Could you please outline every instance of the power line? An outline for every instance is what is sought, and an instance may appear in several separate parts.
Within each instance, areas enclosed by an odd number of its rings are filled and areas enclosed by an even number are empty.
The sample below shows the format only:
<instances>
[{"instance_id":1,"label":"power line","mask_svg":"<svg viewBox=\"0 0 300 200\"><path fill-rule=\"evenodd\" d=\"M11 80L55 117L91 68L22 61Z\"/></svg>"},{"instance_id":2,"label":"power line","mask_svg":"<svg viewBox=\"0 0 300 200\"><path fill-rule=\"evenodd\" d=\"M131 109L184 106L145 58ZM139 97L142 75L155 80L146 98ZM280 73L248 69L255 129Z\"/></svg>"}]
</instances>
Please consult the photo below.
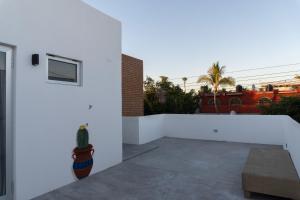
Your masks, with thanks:
<instances>
[{"instance_id":1,"label":"power line","mask_svg":"<svg viewBox=\"0 0 300 200\"><path fill-rule=\"evenodd\" d=\"M278 65L265 67L261 67L249 69L235 71L227 72L228 73L234 73L248 71L258 70L271 68L286 67L291 66L298 65L300 64L299 62L297 63L288 64L282 65Z\"/></svg>"},{"instance_id":2,"label":"power line","mask_svg":"<svg viewBox=\"0 0 300 200\"><path fill-rule=\"evenodd\" d=\"M285 77L294 76L294 74L289 74L277 76L266 76L269 75L273 75L271 74L265 74L261 75L257 75L260 76L265 76L263 77L248 79L242 79L235 81L241 83L249 81L258 80L264 79L279 78ZM186 83L187 86L193 84L201 84L203 83L193 82L189 82L191 83ZM274 75L279 74L290 73L292 72L283 72L279 73L273 73ZM250 77L257 77L255 76L247 76ZM181 84L178 85L185 85L181 83Z\"/></svg>"},{"instance_id":3,"label":"power line","mask_svg":"<svg viewBox=\"0 0 300 200\"><path fill-rule=\"evenodd\" d=\"M243 84L243 86L247 86L258 85L264 85L274 83L278 82L277 81L275 82L259 82L251 84ZM199 87L199 85L190 85L185 87L189 88L194 87ZM292 82L285 82L288 84L294 84L292 83L296 84L300 84L299 82L294 82L290 81ZM223 86L225 87L220 87L223 88L236 88L233 86ZM200 85L203 86L205 85ZM283 81L282 79L281 81Z\"/></svg>"},{"instance_id":4,"label":"power line","mask_svg":"<svg viewBox=\"0 0 300 200\"><path fill-rule=\"evenodd\" d=\"M300 84L300 81L296 81L293 79L285 79L281 80L273 81L261 82L257 82L249 84L243 84L243 86L261 85L269 84L273 83L282 82L286 82L287 84L289 83L293 84L293 83L297 84L296 83ZM200 84L195 85L187 85L187 87L195 87L204 86L205 84ZM222 87L225 88L233 88L235 87L228 86L226 87Z\"/></svg>"},{"instance_id":5,"label":"power line","mask_svg":"<svg viewBox=\"0 0 300 200\"><path fill-rule=\"evenodd\" d=\"M244 72L257 70L268 69L272 68L287 67L298 65L300 65L300 62L298 62L296 63L287 64L279 65L270 66L262 67L249 68L247 69L240 70L225 72L228 73L235 73ZM168 80L175 80L182 79L182 77L179 77L170 79ZM200 76L200 75L198 76L189 76L185 78L196 78Z\"/></svg>"},{"instance_id":6,"label":"power line","mask_svg":"<svg viewBox=\"0 0 300 200\"><path fill-rule=\"evenodd\" d=\"M285 73L283 74L288 73L295 73L300 72L300 70L295 70L297 71L291 71L283 72L271 73L267 74L263 74L248 76L243 76L237 77L234 79L245 78L254 77L261 76L272 75L281 74Z\"/></svg>"},{"instance_id":7,"label":"power line","mask_svg":"<svg viewBox=\"0 0 300 200\"><path fill-rule=\"evenodd\" d=\"M283 75L281 76L277 76L267 77L263 77L251 79L246 79L238 81L236 82L242 82L245 81L243 82L247 81L258 80L265 79L276 78L280 78L290 76L292 75Z\"/></svg>"}]
</instances>

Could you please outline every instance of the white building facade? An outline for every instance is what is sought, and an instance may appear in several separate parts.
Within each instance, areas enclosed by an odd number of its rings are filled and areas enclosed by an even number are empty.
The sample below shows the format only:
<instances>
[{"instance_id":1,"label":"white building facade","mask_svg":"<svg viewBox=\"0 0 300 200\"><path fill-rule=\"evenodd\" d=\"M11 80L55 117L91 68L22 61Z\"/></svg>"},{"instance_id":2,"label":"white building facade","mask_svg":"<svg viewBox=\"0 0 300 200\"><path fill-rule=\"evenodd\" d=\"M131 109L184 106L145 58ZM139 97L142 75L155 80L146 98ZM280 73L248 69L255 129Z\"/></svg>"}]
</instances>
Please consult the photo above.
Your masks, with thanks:
<instances>
[{"instance_id":1,"label":"white building facade","mask_svg":"<svg viewBox=\"0 0 300 200\"><path fill-rule=\"evenodd\" d=\"M72 182L76 180L72 170L72 151L76 146L76 132L81 124L87 124L90 135L90 142L95 148L93 173L98 172L121 162L122 158L121 69L121 23L78 0L0 0L0 54L1 96L1 138L0 200L12 199L23 200L32 198Z\"/></svg>"}]
</instances>

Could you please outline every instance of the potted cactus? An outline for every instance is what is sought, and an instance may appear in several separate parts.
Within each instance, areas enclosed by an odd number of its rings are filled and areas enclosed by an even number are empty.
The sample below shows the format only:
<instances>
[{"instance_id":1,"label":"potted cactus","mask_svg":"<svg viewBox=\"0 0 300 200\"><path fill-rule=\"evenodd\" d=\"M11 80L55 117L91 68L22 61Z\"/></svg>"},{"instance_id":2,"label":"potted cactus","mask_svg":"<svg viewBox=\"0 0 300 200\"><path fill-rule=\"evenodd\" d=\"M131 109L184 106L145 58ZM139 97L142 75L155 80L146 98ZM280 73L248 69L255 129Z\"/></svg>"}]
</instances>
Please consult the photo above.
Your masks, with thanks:
<instances>
[{"instance_id":1,"label":"potted cactus","mask_svg":"<svg viewBox=\"0 0 300 200\"><path fill-rule=\"evenodd\" d=\"M81 125L77 133L77 147L73 150L73 154L72 157L74 160L73 167L74 173L78 179L81 179L86 177L90 174L93 164L93 157L92 157L94 153L93 145L89 144L89 135L86 125Z\"/></svg>"}]
</instances>

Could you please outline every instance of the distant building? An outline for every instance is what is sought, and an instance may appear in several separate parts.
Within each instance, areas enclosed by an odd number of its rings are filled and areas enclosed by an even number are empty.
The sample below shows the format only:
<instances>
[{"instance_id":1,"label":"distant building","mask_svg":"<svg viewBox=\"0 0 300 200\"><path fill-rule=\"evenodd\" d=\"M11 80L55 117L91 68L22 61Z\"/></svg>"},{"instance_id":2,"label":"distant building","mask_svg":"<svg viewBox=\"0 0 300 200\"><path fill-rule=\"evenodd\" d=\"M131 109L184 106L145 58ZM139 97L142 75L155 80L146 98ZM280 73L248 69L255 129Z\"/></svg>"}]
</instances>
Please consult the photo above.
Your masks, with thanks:
<instances>
[{"instance_id":1,"label":"distant building","mask_svg":"<svg viewBox=\"0 0 300 200\"><path fill-rule=\"evenodd\" d=\"M258 110L258 105L264 105L268 104L272 102L276 102L280 101L280 98L284 96L300 96L300 89L291 90L281 91L277 90L269 91L250 91L232 92L218 93L217 98L217 102L220 113L229 113L234 110L236 113L260 113L259 108ZM201 113L215 113L214 99L212 93L204 93L200 95L201 101L200 108Z\"/></svg>"},{"instance_id":2,"label":"distant building","mask_svg":"<svg viewBox=\"0 0 300 200\"><path fill-rule=\"evenodd\" d=\"M272 85L274 89L278 89L280 91L292 90L296 89L300 89L300 80L298 79L293 79L289 80L283 81L272 82ZM261 87L261 89L266 88L267 84L262 84Z\"/></svg>"}]
</instances>

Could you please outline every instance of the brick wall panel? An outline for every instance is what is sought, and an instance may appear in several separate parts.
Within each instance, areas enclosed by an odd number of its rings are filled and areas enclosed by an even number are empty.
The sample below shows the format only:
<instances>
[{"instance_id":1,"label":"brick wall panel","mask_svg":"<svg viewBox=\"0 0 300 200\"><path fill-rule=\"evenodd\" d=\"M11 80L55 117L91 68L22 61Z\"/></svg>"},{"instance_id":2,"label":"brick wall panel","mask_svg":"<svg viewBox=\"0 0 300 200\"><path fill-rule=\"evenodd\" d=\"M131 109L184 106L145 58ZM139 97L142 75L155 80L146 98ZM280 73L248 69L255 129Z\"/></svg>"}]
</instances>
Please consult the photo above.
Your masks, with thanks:
<instances>
[{"instance_id":1,"label":"brick wall panel","mask_svg":"<svg viewBox=\"0 0 300 200\"><path fill-rule=\"evenodd\" d=\"M143 61L139 59L131 57L132 56L122 55L122 108L123 116L143 116L144 114L144 110L143 89Z\"/></svg>"}]
</instances>

